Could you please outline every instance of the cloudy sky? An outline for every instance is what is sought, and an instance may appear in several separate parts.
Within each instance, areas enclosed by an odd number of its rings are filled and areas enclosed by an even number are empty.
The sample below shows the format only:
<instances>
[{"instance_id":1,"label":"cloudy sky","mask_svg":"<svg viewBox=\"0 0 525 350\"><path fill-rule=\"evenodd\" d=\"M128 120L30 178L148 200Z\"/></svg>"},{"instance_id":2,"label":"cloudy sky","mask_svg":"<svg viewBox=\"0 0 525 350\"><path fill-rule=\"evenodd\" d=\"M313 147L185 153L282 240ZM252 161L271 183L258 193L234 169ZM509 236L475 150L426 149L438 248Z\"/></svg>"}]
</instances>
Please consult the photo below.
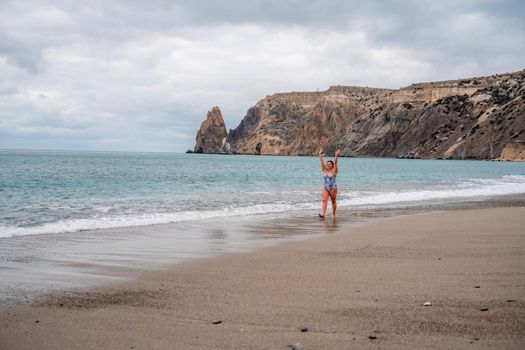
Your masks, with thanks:
<instances>
[{"instance_id":1,"label":"cloudy sky","mask_svg":"<svg viewBox=\"0 0 525 350\"><path fill-rule=\"evenodd\" d=\"M350 85L397 88L416 82L453 79L521 70L525 68L525 1L445 0L381 1L319 0L213 1L183 0L98 0L87 1L0 0L0 148L144 151L181 152L194 146L196 132L211 106L220 106L228 128L236 127L249 107L265 96L276 92L324 90L331 85Z\"/></svg>"}]
</instances>

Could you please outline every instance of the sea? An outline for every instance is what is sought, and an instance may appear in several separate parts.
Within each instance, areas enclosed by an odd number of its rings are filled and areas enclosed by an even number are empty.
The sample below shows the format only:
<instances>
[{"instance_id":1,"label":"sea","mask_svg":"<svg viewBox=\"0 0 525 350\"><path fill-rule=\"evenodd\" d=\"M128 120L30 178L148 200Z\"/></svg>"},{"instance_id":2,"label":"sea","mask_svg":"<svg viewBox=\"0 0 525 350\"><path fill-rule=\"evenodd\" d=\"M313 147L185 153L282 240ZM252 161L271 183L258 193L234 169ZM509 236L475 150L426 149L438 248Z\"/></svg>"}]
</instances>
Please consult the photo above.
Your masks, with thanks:
<instances>
[{"instance_id":1,"label":"sea","mask_svg":"<svg viewBox=\"0 0 525 350\"><path fill-rule=\"evenodd\" d=\"M304 239L321 234L349 233L354 226L378 217L416 213L427 210L457 209L516 198L523 206L525 195L525 163L488 161L432 160L345 157L339 159L337 210L337 221L331 217L329 202L326 220L319 220L323 179L319 158L313 157L104 152L0 150L0 302L5 303L10 301L19 302L21 298L36 298L49 292L80 288L134 278L139 271L161 268L193 259L253 249L274 244L283 240Z\"/></svg>"},{"instance_id":2,"label":"sea","mask_svg":"<svg viewBox=\"0 0 525 350\"><path fill-rule=\"evenodd\" d=\"M226 217L242 217L268 214L317 215L321 202L322 174L319 159L314 157L149 153L0 150L0 240L21 236L67 233L72 235L87 230L143 226ZM496 196L525 193L525 164L516 162L399 159L379 158L339 158L338 182L338 209L377 208L482 199Z\"/></svg>"}]
</instances>

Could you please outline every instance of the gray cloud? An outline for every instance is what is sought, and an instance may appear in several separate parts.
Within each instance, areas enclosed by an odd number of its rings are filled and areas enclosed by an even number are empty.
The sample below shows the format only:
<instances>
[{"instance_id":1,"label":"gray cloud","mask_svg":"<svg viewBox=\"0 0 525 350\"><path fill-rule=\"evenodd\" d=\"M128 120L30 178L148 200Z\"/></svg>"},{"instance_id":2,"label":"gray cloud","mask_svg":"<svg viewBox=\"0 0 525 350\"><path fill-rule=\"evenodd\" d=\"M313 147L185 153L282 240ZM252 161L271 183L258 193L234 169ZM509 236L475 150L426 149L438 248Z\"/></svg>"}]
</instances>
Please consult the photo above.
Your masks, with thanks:
<instances>
[{"instance_id":1,"label":"gray cloud","mask_svg":"<svg viewBox=\"0 0 525 350\"><path fill-rule=\"evenodd\" d=\"M400 87L414 82L460 78L522 69L525 5L520 1L368 1L163 1L95 1L87 2L18 0L0 2L0 148L62 148L164 151L182 151L193 146L195 133L210 106L220 105L228 127L235 127L249 107L266 95L281 91L326 89L330 85L340 84L385 87Z\"/></svg>"}]
</instances>

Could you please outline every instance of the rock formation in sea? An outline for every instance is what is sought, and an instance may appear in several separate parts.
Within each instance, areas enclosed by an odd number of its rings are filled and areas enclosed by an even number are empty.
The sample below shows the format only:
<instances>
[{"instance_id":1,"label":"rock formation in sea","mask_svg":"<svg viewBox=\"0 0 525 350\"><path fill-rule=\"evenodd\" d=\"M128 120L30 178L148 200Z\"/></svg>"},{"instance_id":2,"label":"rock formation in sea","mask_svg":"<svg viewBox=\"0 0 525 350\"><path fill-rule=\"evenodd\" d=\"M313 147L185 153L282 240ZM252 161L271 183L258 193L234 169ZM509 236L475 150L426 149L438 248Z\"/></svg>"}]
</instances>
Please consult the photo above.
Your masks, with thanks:
<instances>
[{"instance_id":1,"label":"rock formation in sea","mask_svg":"<svg viewBox=\"0 0 525 350\"><path fill-rule=\"evenodd\" d=\"M520 72L457 80L414 84L397 90L364 87L334 86L325 91L278 93L264 98L248 110L244 118L237 127L226 134L221 115L221 127L209 128L210 113L198 132L196 150L205 153L222 153L284 155L316 155L321 144L329 155L340 147L344 156L419 158L524 160L525 124L525 70ZM213 142L201 141L202 135Z\"/></svg>"},{"instance_id":2,"label":"rock formation in sea","mask_svg":"<svg viewBox=\"0 0 525 350\"><path fill-rule=\"evenodd\" d=\"M229 146L226 142L227 132L223 118L219 107L215 106L208 112L207 117L202 123L196 137L196 144L194 149L194 153L231 153Z\"/></svg>"}]
</instances>

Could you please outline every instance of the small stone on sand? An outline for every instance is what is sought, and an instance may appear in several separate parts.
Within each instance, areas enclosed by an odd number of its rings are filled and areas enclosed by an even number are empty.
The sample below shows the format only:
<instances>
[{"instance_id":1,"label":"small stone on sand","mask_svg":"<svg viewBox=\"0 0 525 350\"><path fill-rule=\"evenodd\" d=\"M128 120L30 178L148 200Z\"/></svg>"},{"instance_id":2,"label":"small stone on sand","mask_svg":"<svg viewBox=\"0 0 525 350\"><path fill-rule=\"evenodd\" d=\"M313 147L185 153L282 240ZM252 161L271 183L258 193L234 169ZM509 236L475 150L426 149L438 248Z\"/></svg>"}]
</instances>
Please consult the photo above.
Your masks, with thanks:
<instances>
[{"instance_id":1,"label":"small stone on sand","mask_svg":"<svg viewBox=\"0 0 525 350\"><path fill-rule=\"evenodd\" d=\"M303 327L299 329L301 330L299 331L304 332L308 332L308 328L307 327Z\"/></svg>"},{"instance_id":2,"label":"small stone on sand","mask_svg":"<svg viewBox=\"0 0 525 350\"><path fill-rule=\"evenodd\" d=\"M377 338L375 335L370 335L367 337L371 340L373 340Z\"/></svg>"},{"instance_id":3,"label":"small stone on sand","mask_svg":"<svg viewBox=\"0 0 525 350\"><path fill-rule=\"evenodd\" d=\"M486 311L490 310L486 307L482 308L480 308L480 311Z\"/></svg>"},{"instance_id":4,"label":"small stone on sand","mask_svg":"<svg viewBox=\"0 0 525 350\"><path fill-rule=\"evenodd\" d=\"M473 288L481 288L479 287L481 286L477 285Z\"/></svg>"},{"instance_id":5,"label":"small stone on sand","mask_svg":"<svg viewBox=\"0 0 525 350\"><path fill-rule=\"evenodd\" d=\"M222 322L222 320L213 320L212 323L215 324L221 324Z\"/></svg>"},{"instance_id":6,"label":"small stone on sand","mask_svg":"<svg viewBox=\"0 0 525 350\"><path fill-rule=\"evenodd\" d=\"M304 346L300 343L296 343L291 346L292 350L304 350Z\"/></svg>"},{"instance_id":7,"label":"small stone on sand","mask_svg":"<svg viewBox=\"0 0 525 350\"><path fill-rule=\"evenodd\" d=\"M432 305L431 302L427 302L429 301L425 302L424 301L423 306L431 306Z\"/></svg>"}]
</instances>

